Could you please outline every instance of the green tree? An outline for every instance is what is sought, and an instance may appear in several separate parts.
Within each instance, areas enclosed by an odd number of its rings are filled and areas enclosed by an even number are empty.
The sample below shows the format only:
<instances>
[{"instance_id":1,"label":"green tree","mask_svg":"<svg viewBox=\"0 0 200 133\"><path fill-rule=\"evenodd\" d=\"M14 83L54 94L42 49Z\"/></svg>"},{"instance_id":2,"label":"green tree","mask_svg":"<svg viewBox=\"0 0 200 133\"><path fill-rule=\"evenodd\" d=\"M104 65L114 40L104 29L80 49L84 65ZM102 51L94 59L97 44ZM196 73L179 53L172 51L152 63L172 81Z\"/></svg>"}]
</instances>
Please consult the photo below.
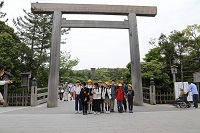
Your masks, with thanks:
<instances>
[{"instance_id":1,"label":"green tree","mask_svg":"<svg viewBox=\"0 0 200 133\"><path fill-rule=\"evenodd\" d=\"M0 22L1 20L2 22L4 17L5 19L6 13L1 12L1 10L4 4L4 1L1 1L0 4ZM7 22L9 20L7 19L5 20L4 21L5 22Z\"/></svg>"},{"instance_id":2,"label":"green tree","mask_svg":"<svg viewBox=\"0 0 200 133\"><path fill-rule=\"evenodd\" d=\"M70 74L72 75L73 72L72 71L73 67L77 65L79 63L79 59L78 58L74 59L71 59L71 54L68 52L61 52L60 63L60 70L59 74L60 72L60 77L66 79L64 80L69 80L67 81L71 80L70 77L71 77Z\"/></svg>"},{"instance_id":3,"label":"green tree","mask_svg":"<svg viewBox=\"0 0 200 133\"><path fill-rule=\"evenodd\" d=\"M9 89L9 91L16 90L19 88L20 88L21 79L20 78L20 73L25 71L27 61L28 61L30 50L28 47L22 44L21 44L20 40L16 34L15 34L13 29L7 25L6 26L5 22L0 21L0 48L1 46L0 53L0 62L6 66L6 70L10 72L14 75L12 79L13 79L14 83L11 86L12 89Z\"/></svg>"}]
</instances>

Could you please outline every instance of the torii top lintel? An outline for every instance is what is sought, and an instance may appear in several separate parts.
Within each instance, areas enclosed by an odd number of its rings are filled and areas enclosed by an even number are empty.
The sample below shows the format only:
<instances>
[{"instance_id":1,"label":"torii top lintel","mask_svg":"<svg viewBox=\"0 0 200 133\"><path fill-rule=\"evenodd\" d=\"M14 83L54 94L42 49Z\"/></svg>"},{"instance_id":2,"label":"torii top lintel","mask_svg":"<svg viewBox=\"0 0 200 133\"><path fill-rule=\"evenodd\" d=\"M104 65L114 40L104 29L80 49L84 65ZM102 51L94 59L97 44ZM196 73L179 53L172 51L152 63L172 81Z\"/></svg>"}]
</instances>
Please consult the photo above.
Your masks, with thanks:
<instances>
[{"instance_id":1,"label":"torii top lintel","mask_svg":"<svg viewBox=\"0 0 200 133\"><path fill-rule=\"evenodd\" d=\"M144 16L155 17L157 13L157 7L153 6L137 6L119 5L106 5L88 4L74 4L56 3L31 3L31 9L33 13L38 14L47 14L52 13L55 11L60 11L64 14L94 14L113 15L127 15L130 13L134 13L138 16Z\"/></svg>"}]
</instances>

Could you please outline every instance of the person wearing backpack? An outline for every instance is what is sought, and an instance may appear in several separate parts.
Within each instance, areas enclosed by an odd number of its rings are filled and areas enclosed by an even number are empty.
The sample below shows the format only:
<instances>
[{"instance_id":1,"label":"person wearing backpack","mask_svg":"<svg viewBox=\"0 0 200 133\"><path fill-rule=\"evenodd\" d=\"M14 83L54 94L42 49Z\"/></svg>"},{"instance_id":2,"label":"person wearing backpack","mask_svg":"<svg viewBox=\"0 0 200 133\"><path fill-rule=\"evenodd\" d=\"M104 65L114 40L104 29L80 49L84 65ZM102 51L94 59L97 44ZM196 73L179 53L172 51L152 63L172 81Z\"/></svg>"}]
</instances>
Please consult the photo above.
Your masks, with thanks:
<instances>
[{"instance_id":1,"label":"person wearing backpack","mask_svg":"<svg viewBox=\"0 0 200 133\"><path fill-rule=\"evenodd\" d=\"M130 84L128 84L128 90L127 95L128 103L129 113L133 113L133 102L134 94L134 90L132 89L132 85Z\"/></svg>"}]
</instances>

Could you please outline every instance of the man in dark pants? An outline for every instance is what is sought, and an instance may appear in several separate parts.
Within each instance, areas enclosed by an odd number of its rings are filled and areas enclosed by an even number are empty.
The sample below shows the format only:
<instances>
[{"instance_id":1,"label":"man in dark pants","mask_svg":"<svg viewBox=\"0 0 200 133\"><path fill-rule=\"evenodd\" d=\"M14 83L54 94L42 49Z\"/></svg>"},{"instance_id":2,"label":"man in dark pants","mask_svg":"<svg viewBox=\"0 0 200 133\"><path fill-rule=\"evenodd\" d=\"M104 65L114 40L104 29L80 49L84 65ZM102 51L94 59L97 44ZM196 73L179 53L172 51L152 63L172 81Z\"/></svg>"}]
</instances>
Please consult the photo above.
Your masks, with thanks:
<instances>
[{"instance_id":1,"label":"man in dark pants","mask_svg":"<svg viewBox=\"0 0 200 133\"><path fill-rule=\"evenodd\" d=\"M126 98L127 96L128 88L124 81L123 77L121 77L120 83L122 84L122 88L124 91L124 101L123 99L124 112L127 112L127 102Z\"/></svg>"},{"instance_id":2,"label":"man in dark pants","mask_svg":"<svg viewBox=\"0 0 200 133\"><path fill-rule=\"evenodd\" d=\"M86 83L84 82L80 85L82 85L82 89L81 90L80 95L82 102L83 111L83 115L87 115L88 105L87 103L89 99L89 90L86 86Z\"/></svg>"},{"instance_id":3,"label":"man in dark pants","mask_svg":"<svg viewBox=\"0 0 200 133\"><path fill-rule=\"evenodd\" d=\"M198 93L197 86L194 84L190 82L188 82L189 86L187 92L189 92L187 93L192 92L194 105L194 108L198 108Z\"/></svg>"}]
</instances>

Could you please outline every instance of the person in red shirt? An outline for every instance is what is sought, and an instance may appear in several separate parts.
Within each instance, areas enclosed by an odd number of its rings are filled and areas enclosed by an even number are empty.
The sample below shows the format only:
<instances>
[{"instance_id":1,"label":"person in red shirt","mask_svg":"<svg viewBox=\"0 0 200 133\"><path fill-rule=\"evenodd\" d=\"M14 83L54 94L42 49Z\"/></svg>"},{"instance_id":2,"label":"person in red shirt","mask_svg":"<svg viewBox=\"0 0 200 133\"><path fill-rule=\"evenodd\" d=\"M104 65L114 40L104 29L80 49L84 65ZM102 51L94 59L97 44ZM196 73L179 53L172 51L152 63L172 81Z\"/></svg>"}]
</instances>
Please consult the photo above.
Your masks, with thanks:
<instances>
[{"instance_id":1,"label":"person in red shirt","mask_svg":"<svg viewBox=\"0 0 200 133\"><path fill-rule=\"evenodd\" d=\"M123 111L122 103L124 99L124 90L122 88L122 84L120 84L122 83L118 84L118 89L116 91L116 96L118 111L120 113L124 112Z\"/></svg>"}]
</instances>

